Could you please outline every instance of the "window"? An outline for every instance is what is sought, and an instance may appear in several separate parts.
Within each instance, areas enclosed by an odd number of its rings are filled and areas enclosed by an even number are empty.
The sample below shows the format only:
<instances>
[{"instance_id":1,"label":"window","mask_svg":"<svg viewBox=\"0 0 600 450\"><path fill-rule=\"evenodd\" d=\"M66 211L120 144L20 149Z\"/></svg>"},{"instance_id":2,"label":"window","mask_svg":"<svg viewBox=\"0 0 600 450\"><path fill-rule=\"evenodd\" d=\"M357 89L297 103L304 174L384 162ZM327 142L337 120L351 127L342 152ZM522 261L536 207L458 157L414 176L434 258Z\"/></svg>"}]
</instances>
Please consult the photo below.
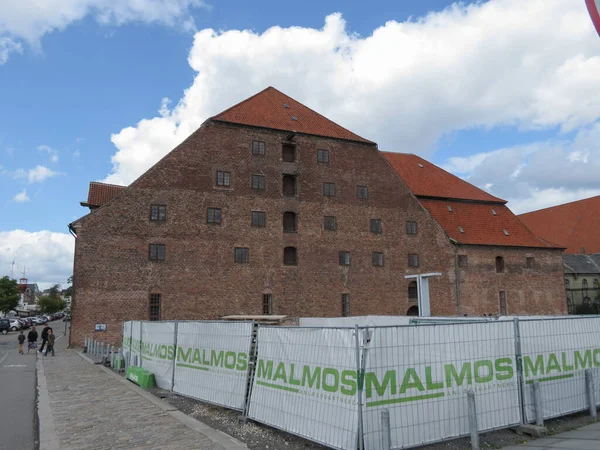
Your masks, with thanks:
<instances>
[{"instance_id":1,"label":"window","mask_svg":"<svg viewBox=\"0 0 600 450\"><path fill-rule=\"evenodd\" d=\"M221 209L219 208L208 208L207 213L207 223L210 224L221 224Z\"/></svg>"},{"instance_id":2,"label":"window","mask_svg":"<svg viewBox=\"0 0 600 450\"><path fill-rule=\"evenodd\" d=\"M263 314L265 315L269 315L273 314L272 305L272 294L263 294Z\"/></svg>"},{"instance_id":3,"label":"window","mask_svg":"<svg viewBox=\"0 0 600 450\"><path fill-rule=\"evenodd\" d=\"M252 144L252 154L256 156L260 156L265 155L265 142L259 141L253 141Z\"/></svg>"},{"instance_id":4,"label":"window","mask_svg":"<svg viewBox=\"0 0 600 450\"><path fill-rule=\"evenodd\" d=\"M598 279L594 279L593 281L593 285L594 289L598 289L600 288L599 284L599 280Z\"/></svg>"},{"instance_id":5,"label":"window","mask_svg":"<svg viewBox=\"0 0 600 450\"><path fill-rule=\"evenodd\" d=\"M368 187L366 186L362 186L358 185L357 188L357 198L365 200L368 199Z\"/></svg>"},{"instance_id":6,"label":"window","mask_svg":"<svg viewBox=\"0 0 600 450\"><path fill-rule=\"evenodd\" d=\"M590 305L591 301L589 297L584 297L583 302L584 305Z\"/></svg>"},{"instance_id":7,"label":"window","mask_svg":"<svg viewBox=\"0 0 600 450\"><path fill-rule=\"evenodd\" d=\"M230 172L227 172L217 171L217 186L222 186L229 187L230 185Z\"/></svg>"},{"instance_id":8,"label":"window","mask_svg":"<svg viewBox=\"0 0 600 450\"><path fill-rule=\"evenodd\" d=\"M149 259L152 261L164 261L165 257L165 245L163 244L150 244L149 247Z\"/></svg>"},{"instance_id":9,"label":"window","mask_svg":"<svg viewBox=\"0 0 600 450\"><path fill-rule=\"evenodd\" d=\"M381 234L382 232L382 227L381 220L379 219L371 219L370 222L370 229L371 233L377 234Z\"/></svg>"},{"instance_id":10,"label":"window","mask_svg":"<svg viewBox=\"0 0 600 450\"><path fill-rule=\"evenodd\" d=\"M252 188L258 190L264 190L265 188L265 176L263 175L252 175Z\"/></svg>"},{"instance_id":11,"label":"window","mask_svg":"<svg viewBox=\"0 0 600 450\"><path fill-rule=\"evenodd\" d=\"M323 195L327 197L332 197L336 195L335 183L323 183Z\"/></svg>"},{"instance_id":12,"label":"window","mask_svg":"<svg viewBox=\"0 0 600 450\"><path fill-rule=\"evenodd\" d=\"M564 281L565 285L565 288L568 289L570 288L570 281L569 279L565 279Z\"/></svg>"},{"instance_id":13,"label":"window","mask_svg":"<svg viewBox=\"0 0 600 450\"><path fill-rule=\"evenodd\" d=\"M284 250L284 265L297 265L297 249L294 247L286 247Z\"/></svg>"},{"instance_id":14,"label":"window","mask_svg":"<svg viewBox=\"0 0 600 450\"><path fill-rule=\"evenodd\" d=\"M411 267L418 267L419 265L419 258L417 254L408 254L408 266Z\"/></svg>"},{"instance_id":15,"label":"window","mask_svg":"<svg viewBox=\"0 0 600 450\"><path fill-rule=\"evenodd\" d=\"M335 216L324 216L324 229L330 231L334 231L337 229L336 218Z\"/></svg>"},{"instance_id":16,"label":"window","mask_svg":"<svg viewBox=\"0 0 600 450\"><path fill-rule=\"evenodd\" d=\"M534 257L526 257L526 267L529 268L534 268L534 265L535 261Z\"/></svg>"},{"instance_id":17,"label":"window","mask_svg":"<svg viewBox=\"0 0 600 450\"><path fill-rule=\"evenodd\" d=\"M248 248L244 248L236 247L235 250L234 255L234 259L236 263L248 263L249 261L249 250Z\"/></svg>"},{"instance_id":18,"label":"window","mask_svg":"<svg viewBox=\"0 0 600 450\"><path fill-rule=\"evenodd\" d=\"M458 255L458 266L461 267L467 267L468 263L467 255Z\"/></svg>"},{"instance_id":19,"label":"window","mask_svg":"<svg viewBox=\"0 0 600 450\"><path fill-rule=\"evenodd\" d=\"M160 321L161 305L161 294L150 294L149 303L149 321Z\"/></svg>"},{"instance_id":20,"label":"window","mask_svg":"<svg viewBox=\"0 0 600 450\"><path fill-rule=\"evenodd\" d=\"M295 146L291 144L283 144L282 147L282 158L284 162L295 162L296 158L295 151Z\"/></svg>"},{"instance_id":21,"label":"window","mask_svg":"<svg viewBox=\"0 0 600 450\"><path fill-rule=\"evenodd\" d=\"M342 317L349 317L350 315L350 299L349 294L343 294L341 295L342 305Z\"/></svg>"},{"instance_id":22,"label":"window","mask_svg":"<svg viewBox=\"0 0 600 450\"><path fill-rule=\"evenodd\" d=\"M296 194L296 177L292 175L283 175L283 195L287 197L294 197Z\"/></svg>"},{"instance_id":23,"label":"window","mask_svg":"<svg viewBox=\"0 0 600 450\"><path fill-rule=\"evenodd\" d=\"M582 282L582 288L584 289L588 289L588 283L587 279L583 279Z\"/></svg>"},{"instance_id":24,"label":"window","mask_svg":"<svg viewBox=\"0 0 600 450\"><path fill-rule=\"evenodd\" d=\"M414 302L418 301L418 293L417 282L415 281L411 281L408 286L408 298L409 302Z\"/></svg>"},{"instance_id":25,"label":"window","mask_svg":"<svg viewBox=\"0 0 600 450\"><path fill-rule=\"evenodd\" d=\"M497 273L501 273L504 272L504 258L500 256L499 256L495 258L496 270Z\"/></svg>"},{"instance_id":26,"label":"window","mask_svg":"<svg viewBox=\"0 0 600 450\"><path fill-rule=\"evenodd\" d=\"M317 152L317 159L318 163L322 163L327 164L329 163L329 154L328 150L318 149Z\"/></svg>"},{"instance_id":27,"label":"window","mask_svg":"<svg viewBox=\"0 0 600 450\"><path fill-rule=\"evenodd\" d=\"M373 266L383 266L384 264L384 254L381 252L373 252L372 255L372 262Z\"/></svg>"},{"instance_id":28,"label":"window","mask_svg":"<svg viewBox=\"0 0 600 450\"><path fill-rule=\"evenodd\" d=\"M153 221L165 221L166 219L166 205L151 205L150 220Z\"/></svg>"},{"instance_id":29,"label":"window","mask_svg":"<svg viewBox=\"0 0 600 450\"><path fill-rule=\"evenodd\" d=\"M415 221L407 221L406 224L406 234L411 235L416 235L417 233L417 222Z\"/></svg>"},{"instance_id":30,"label":"window","mask_svg":"<svg viewBox=\"0 0 600 450\"><path fill-rule=\"evenodd\" d=\"M252 211L252 226L257 227L265 227L266 225L266 213L264 212L256 211Z\"/></svg>"},{"instance_id":31,"label":"window","mask_svg":"<svg viewBox=\"0 0 600 450\"><path fill-rule=\"evenodd\" d=\"M507 309L506 296L505 291L500 291L499 294L500 311L500 315L507 315Z\"/></svg>"},{"instance_id":32,"label":"window","mask_svg":"<svg viewBox=\"0 0 600 450\"><path fill-rule=\"evenodd\" d=\"M339 254L339 265L343 265L348 266L350 265L350 252L346 251L340 251Z\"/></svg>"},{"instance_id":33,"label":"window","mask_svg":"<svg viewBox=\"0 0 600 450\"><path fill-rule=\"evenodd\" d=\"M296 221L297 215L293 212L285 212L283 216L283 229L284 233L295 233L297 230L296 225Z\"/></svg>"}]
</instances>

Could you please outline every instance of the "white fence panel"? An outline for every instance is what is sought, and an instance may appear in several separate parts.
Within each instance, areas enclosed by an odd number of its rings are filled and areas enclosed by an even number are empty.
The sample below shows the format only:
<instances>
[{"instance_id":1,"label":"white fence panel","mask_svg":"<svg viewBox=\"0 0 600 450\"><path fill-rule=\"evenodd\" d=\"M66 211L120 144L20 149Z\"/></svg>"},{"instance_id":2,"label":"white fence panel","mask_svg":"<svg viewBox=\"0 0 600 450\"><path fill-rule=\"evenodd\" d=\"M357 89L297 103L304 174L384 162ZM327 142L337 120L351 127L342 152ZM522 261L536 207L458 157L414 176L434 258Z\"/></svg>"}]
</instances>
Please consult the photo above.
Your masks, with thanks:
<instances>
[{"instance_id":1,"label":"white fence panel","mask_svg":"<svg viewBox=\"0 0 600 450\"><path fill-rule=\"evenodd\" d=\"M257 365L254 377L248 416L255 420L334 448L345 449L355 448L357 440L357 374L354 329L259 327Z\"/></svg>"},{"instance_id":2,"label":"white fence panel","mask_svg":"<svg viewBox=\"0 0 600 450\"><path fill-rule=\"evenodd\" d=\"M374 450L382 448L381 411L389 409L392 448L405 448L452 438L468 434L467 390L471 389L475 391L479 430L484 431L520 423L519 393L515 357L514 325L510 322L450 324L374 328L370 346L367 351L364 387L364 433L366 450Z\"/></svg>"},{"instance_id":3,"label":"white fence panel","mask_svg":"<svg viewBox=\"0 0 600 450\"><path fill-rule=\"evenodd\" d=\"M143 364L141 357L141 321L131 321L131 336L132 334L130 353L131 351L130 365L142 366Z\"/></svg>"},{"instance_id":4,"label":"white fence panel","mask_svg":"<svg viewBox=\"0 0 600 450\"><path fill-rule=\"evenodd\" d=\"M175 337L175 322L142 322L142 332L141 355L143 363L143 367L154 374L156 385L160 388L170 390L172 387L175 353L174 341Z\"/></svg>"},{"instance_id":5,"label":"white fence panel","mask_svg":"<svg viewBox=\"0 0 600 450\"><path fill-rule=\"evenodd\" d=\"M596 317L553 320L528 320L520 322L521 345L523 357L523 366L525 382L525 406L527 421L535 420L532 384L534 380L539 381L544 417L548 418L560 416L588 408L585 380L585 369L592 369L596 386L597 400L600 400L598 389L600 385L600 319Z\"/></svg>"},{"instance_id":6,"label":"white fence panel","mask_svg":"<svg viewBox=\"0 0 600 450\"><path fill-rule=\"evenodd\" d=\"M128 321L123 323L123 328L122 349L124 361L125 361L127 366L131 365L130 364L131 344L131 332L132 322Z\"/></svg>"},{"instance_id":7,"label":"white fence panel","mask_svg":"<svg viewBox=\"0 0 600 450\"><path fill-rule=\"evenodd\" d=\"M253 323L249 322L230 323L226 322L178 322L178 328L174 391L180 394L228 407L242 410L244 406L248 370L249 354L252 339Z\"/></svg>"}]
</instances>

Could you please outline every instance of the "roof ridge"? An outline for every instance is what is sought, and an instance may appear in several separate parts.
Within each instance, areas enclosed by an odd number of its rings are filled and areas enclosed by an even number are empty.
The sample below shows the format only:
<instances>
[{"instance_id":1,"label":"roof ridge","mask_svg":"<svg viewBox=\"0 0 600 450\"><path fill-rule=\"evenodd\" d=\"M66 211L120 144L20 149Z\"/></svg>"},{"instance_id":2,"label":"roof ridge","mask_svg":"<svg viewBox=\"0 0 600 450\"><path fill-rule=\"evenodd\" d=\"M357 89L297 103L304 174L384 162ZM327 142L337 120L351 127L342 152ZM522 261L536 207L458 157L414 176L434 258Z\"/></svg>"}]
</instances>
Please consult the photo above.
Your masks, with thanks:
<instances>
[{"instance_id":1,"label":"roof ridge","mask_svg":"<svg viewBox=\"0 0 600 450\"><path fill-rule=\"evenodd\" d=\"M569 205L594 199L599 198L600 198L600 194L595 196L589 197L581 199L555 205L554 206L550 206L536 210L531 211L520 214L519 215L519 216L523 216L551 209Z\"/></svg>"},{"instance_id":2,"label":"roof ridge","mask_svg":"<svg viewBox=\"0 0 600 450\"><path fill-rule=\"evenodd\" d=\"M95 181L90 181L90 185L92 184L96 184L100 185L116 187L121 188L125 188L128 186L114 184Z\"/></svg>"}]
</instances>

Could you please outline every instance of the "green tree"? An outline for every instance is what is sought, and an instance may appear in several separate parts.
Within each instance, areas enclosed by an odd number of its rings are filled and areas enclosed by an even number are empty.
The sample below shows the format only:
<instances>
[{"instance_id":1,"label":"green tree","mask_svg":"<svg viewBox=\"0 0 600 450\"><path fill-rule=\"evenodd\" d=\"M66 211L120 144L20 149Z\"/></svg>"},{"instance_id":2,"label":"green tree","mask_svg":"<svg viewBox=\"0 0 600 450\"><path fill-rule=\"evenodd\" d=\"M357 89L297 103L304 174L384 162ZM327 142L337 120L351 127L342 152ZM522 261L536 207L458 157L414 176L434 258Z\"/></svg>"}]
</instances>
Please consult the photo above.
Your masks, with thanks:
<instances>
[{"instance_id":1,"label":"green tree","mask_svg":"<svg viewBox=\"0 0 600 450\"><path fill-rule=\"evenodd\" d=\"M8 276L4 276L4 277L0 279L0 312L3 312L5 314L17 307L19 302L19 298L20 298L16 280L11 280Z\"/></svg>"},{"instance_id":2,"label":"green tree","mask_svg":"<svg viewBox=\"0 0 600 450\"><path fill-rule=\"evenodd\" d=\"M60 311L64 309L66 305L64 301L57 297L52 297L51 295L47 295L39 298L38 305L40 312L50 314Z\"/></svg>"}]
</instances>

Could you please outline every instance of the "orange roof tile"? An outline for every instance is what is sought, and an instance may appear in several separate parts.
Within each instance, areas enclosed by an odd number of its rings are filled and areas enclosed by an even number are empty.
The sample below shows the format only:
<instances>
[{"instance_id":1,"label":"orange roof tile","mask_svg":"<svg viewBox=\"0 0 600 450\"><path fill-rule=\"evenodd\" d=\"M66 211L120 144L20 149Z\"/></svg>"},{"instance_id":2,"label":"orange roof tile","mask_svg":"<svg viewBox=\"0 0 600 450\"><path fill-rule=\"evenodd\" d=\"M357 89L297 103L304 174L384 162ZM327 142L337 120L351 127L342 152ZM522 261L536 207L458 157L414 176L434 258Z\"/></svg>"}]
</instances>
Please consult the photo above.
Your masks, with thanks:
<instances>
[{"instance_id":1,"label":"orange roof tile","mask_svg":"<svg viewBox=\"0 0 600 450\"><path fill-rule=\"evenodd\" d=\"M535 233L544 239L557 243L565 247L568 254L580 254L583 247L587 254L600 253L600 232L598 228L600 221L600 196L594 197L522 214L518 217Z\"/></svg>"},{"instance_id":2,"label":"orange roof tile","mask_svg":"<svg viewBox=\"0 0 600 450\"><path fill-rule=\"evenodd\" d=\"M90 182L87 205L97 207L101 206L110 200L123 190L125 186L114 185L97 182Z\"/></svg>"},{"instance_id":3,"label":"orange roof tile","mask_svg":"<svg viewBox=\"0 0 600 450\"><path fill-rule=\"evenodd\" d=\"M212 120L287 131L334 138L373 144L373 142L365 139L346 129L272 87L268 87L264 90L211 118Z\"/></svg>"},{"instance_id":4,"label":"orange roof tile","mask_svg":"<svg viewBox=\"0 0 600 450\"><path fill-rule=\"evenodd\" d=\"M386 152L382 152L394 169L400 176L416 196L459 199L491 202L506 203L506 201L491 195L480 189L416 155L399 153Z\"/></svg>"},{"instance_id":5,"label":"orange roof tile","mask_svg":"<svg viewBox=\"0 0 600 450\"><path fill-rule=\"evenodd\" d=\"M560 248L562 247L548 243L537 237L503 204L492 204L445 200L438 200L421 198L419 200L446 232L449 237L462 244L528 247Z\"/></svg>"}]
</instances>

